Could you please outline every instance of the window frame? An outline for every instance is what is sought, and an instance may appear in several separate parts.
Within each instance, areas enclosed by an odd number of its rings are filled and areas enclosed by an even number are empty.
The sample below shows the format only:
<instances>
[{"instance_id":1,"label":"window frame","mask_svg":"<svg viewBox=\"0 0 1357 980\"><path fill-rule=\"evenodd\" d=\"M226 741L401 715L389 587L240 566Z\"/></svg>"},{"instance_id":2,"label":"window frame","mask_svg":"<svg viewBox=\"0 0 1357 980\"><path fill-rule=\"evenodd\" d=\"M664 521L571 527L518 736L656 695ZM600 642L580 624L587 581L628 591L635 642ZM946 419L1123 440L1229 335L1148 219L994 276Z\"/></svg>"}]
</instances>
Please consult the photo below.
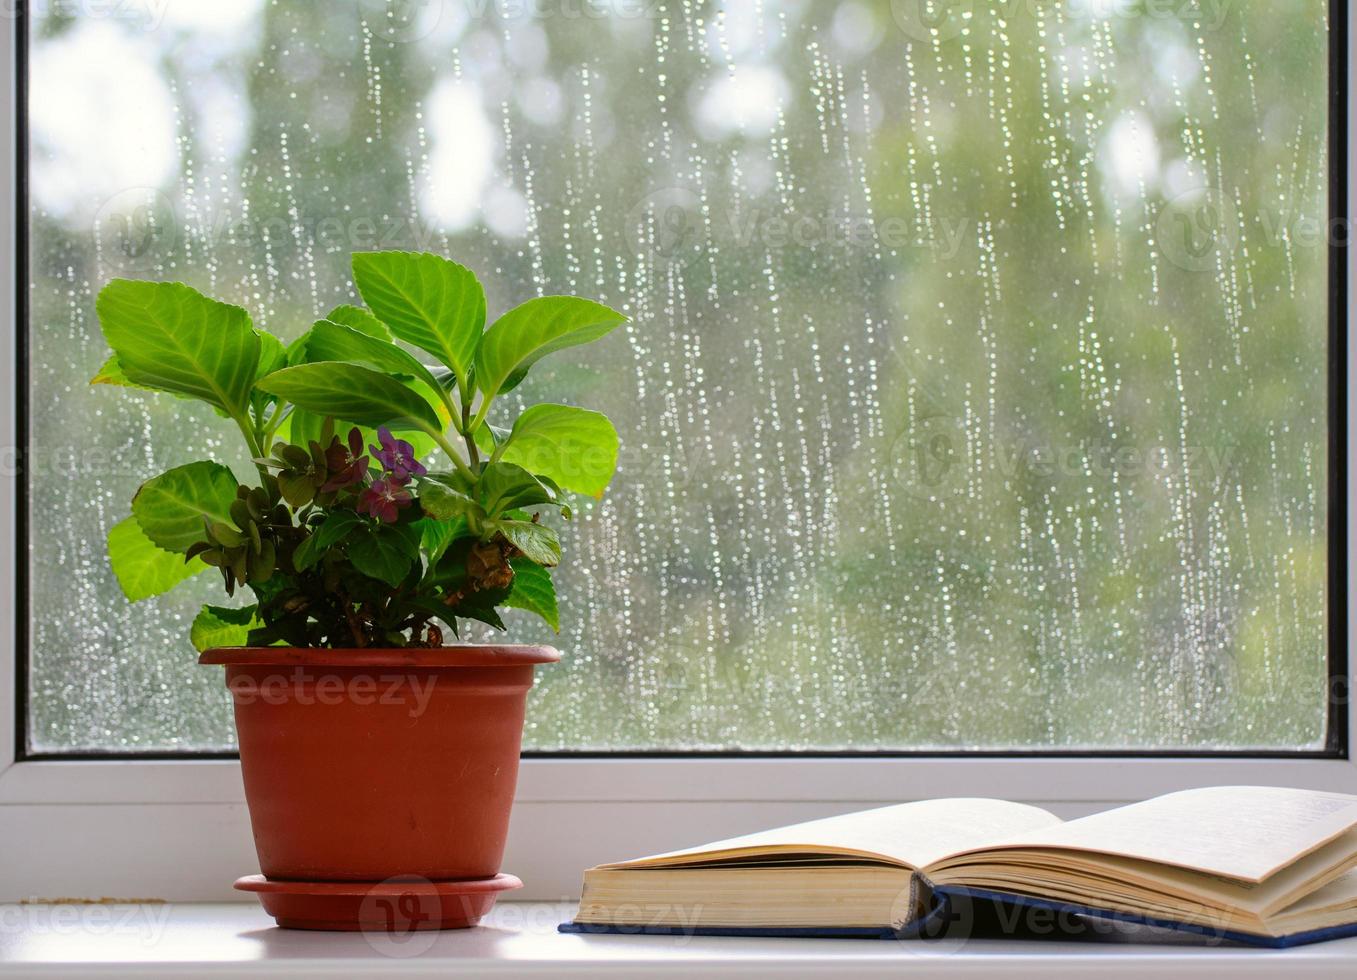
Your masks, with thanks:
<instances>
[{"instance_id":1,"label":"window frame","mask_svg":"<svg viewBox=\"0 0 1357 980\"><path fill-rule=\"evenodd\" d=\"M1357 794L1357 768L1348 739L1357 726L1352 700L1351 584L1347 574L1357 550L1347 518L1355 500L1345 478L1356 454L1347 384L1357 364L1347 342L1348 295L1355 264L1344 239L1330 245L1330 521L1329 630L1333 668L1328 746L1320 751L835 753L525 753L505 868L531 872L525 898L551 899L577 895L580 870L592 863L836 812L910 799L968 795L998 796L1046 805L1068 816L1192 786L1243 784L1289 785ZM45 755L27 752L24 712L14 709L14 725L4 719L25 692L26 597L18 564L26 552L21 425L28 374L24 347L27 282L24 167L25 4L16 1L0 20L0 107L9 122L0 126L0 229L0 279L0 376L15 378L13 397L0 399L0 446L11 447L0 460L0 868L0 902L54 895L159 897L175 900L230 899L229 882L255 868L238 762L226 753ZM1347 0L1330 0L1331 49L1330 219L1347 235L1353 176L1347 163L1353 42Z\"/></svg>"}]
</instances>

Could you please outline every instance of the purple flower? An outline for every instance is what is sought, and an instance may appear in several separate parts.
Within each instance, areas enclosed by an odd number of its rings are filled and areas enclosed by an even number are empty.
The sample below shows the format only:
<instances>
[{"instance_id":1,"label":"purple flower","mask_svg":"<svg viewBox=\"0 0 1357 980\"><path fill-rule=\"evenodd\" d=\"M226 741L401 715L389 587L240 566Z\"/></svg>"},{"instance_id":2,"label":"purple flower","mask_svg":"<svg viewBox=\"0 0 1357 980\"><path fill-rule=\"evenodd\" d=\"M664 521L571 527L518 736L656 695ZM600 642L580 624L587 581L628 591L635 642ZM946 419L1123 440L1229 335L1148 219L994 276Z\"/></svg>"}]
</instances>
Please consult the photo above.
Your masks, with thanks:
<instances>
[{"instance_id":1,"label":"purple flower","mask_svg":"<svg viewBox=\"0 0 1357 980\"><path fill-rule=\"evenodd\" d=\"M360 430L355 427L349 431L346 447L336 437L326 451L326 465L331 475L328 480L321 488L322 492L330 492L362 482L366 477L369 461L363 450L363 442Z\"/></svg>"},{"instance_id":2,"label":"purple flower","mask_svg":"<svg viewBox=\"0 0 1357 980\"><path fill-rule=\"evenodd\" d=\"M392 480L384 479L375 482L361 493L357 502L357 511L366 513L384 523L393 523L397 520L399 509L408 506L412 503L412 496L408 490Z\"/></svg>"},{"instance_id":3,"label":"purple flower","mask_svg":"<svg viewBox=\"0 0 1357 980\"><path fill-rule=\"evenodd\" d=\"M408 442L394 438L388 428L382 426L377 430L381 446L369 446L370 450L389 473L394 482L402 485L408 482L411 476L424 476L428 470L417 460L412 445Z\"/></svg>"}]
</instances>

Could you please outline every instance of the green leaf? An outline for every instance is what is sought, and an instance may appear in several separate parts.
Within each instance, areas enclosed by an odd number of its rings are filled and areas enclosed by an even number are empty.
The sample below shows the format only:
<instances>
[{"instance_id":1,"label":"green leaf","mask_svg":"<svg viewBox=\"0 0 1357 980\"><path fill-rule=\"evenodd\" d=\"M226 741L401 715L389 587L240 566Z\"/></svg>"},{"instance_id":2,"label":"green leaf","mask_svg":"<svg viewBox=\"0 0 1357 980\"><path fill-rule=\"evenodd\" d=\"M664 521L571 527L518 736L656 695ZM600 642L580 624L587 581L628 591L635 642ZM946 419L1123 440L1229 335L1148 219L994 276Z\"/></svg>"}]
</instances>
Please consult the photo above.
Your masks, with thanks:
<instances>
[{"instance_id":1,"label":"green leaf","mask_svg":"<svg viewBox=\"0 0 1357 980\"><path fill-rule=\"evenodd\" d=\"M279 339L266 331L256 330L260 343L260 354L258 363L256 380L263 377L287 364L288 350Z\"/></svg>"},{"instance_id":2,"label":"green leaf","mask_svg":"<svg viewBox=\"0 0 1357 980\"><path fill-rule=\"evenodd\" d=\"M312 349L312 341L317 331L309 330L289 348L288 366L332 360L351 360L355 358L331 356L341 352L339 345L353 340L353 331L368 335L341 350L350 354L360 343L377 343L375 330L385 335L379 339L389 342L390 332L366 310L350 306L341 306L331 313L346 316L349 322L329 321L327 332ZM320 441L325 415L294 408L281 433L286 440L303 447L313 440ZM425 431L392 425L393 433L411 443L417 456L421 458L428 456L438 445ZM451 417L452 407L442 390L433 392L426 399L440 419L440 432ZM429 372L427 367L411 358L402 362L396 373L413 374L410 361L418 371ZM375 428L361 426L364 445L376 444L378 440ZM387 349L396 351L398 357L409 357L403 350L387 343ZM374 365L374 359L369 358L369 365Z\"/></svg>"},{"instance_id":3,"label":"green leaf","mask_svg":"<svg viewBox=\"0 0 1357 980\"><path fill-rule=\"evenodd\" d=\"M107 542L111 565L122 591L129 601L136 602L168 591L180 583L200 573L210 567L197 558L185 562L183 556L158 547L145 535L134 517L129 516L112 527L109 532Z\"/></svg>"},{"instance_id":4,"label":"green leaf","mask_svg":"<svg viewBox=\"0 0 1357 980\"><path fill-rule=\"evenodd\" d=\"M384 582L393 587L399 586L408 574L419 553L421 530L413 524L386 525L353 538L348 547L348 559L361 573Z\"/></svg>"},{"instance_id":5,"label":"green leaf","mask_svg":"<svg viewBox=\"0 0 1357 980\"><path fill-rule=\"evenodd\" d=\"M249 645L249 632L264 627L263 622L257 617L257 605L235 608L204 605L192 623L190 635L193 645L200 653L216 647L235 647Z\"/></svg>"},{"instance_id":6,"label":"green leaf","mask_svg":"<svg viewBox=\"0 0 1357 980\"><path fill-rule=\"evenodd\" d=\"M366 523L359 515L352 511L344 510L337 510L330 513L325 519L297 548L293 555L293 564L297 571L304 571L314 565L326 552L341 542L357 527Z\"/></svg>"},{"instance_id":7,"label":"green leaf","mask_svg":"<svg viewBox=\"0 0 1357 980\"><path fill-rule=\"evenodd\" d=\"M256 330L260 340L260 352L255 381L288 364L288 350L279 339L267 332ZM251 393L251 405L257 419L277 399L262 390L254 389Z\"/></svg>"},{"instance_id":8,"label":"green leaf","mask_svg":"<svg viewBox=\"0 0 1357 980\"><path fill-rule=\"evenodd\" d=\"M535 613L544 619L556 632L560 632L557 599L551 575L547 569L525 558L513 558L510 562L515 574L510 594L503 600L503 605L526 610Z\"/></svg>"},{"instance_id":9,"label":"green leaf","mask_svg":"<svg viewBox=\"0 0 1357 980\"><path fill-rule=\"evenodd\" d=\"M485 292L473 272L458 264L434 254L391 251L354 253L352 261L355 283L366 304L396 337L432 354L456 374L459 384L464 385L486 322Z\"/></svg>"},{"instance_id":10,"label":"green leaf","mask_svg":"<svg viewBox=\"0 0 1357 980\"><path fill-rule=\"evenodd\" d=\"M308 447L311 441L321 442L326 416L294 407L278 434L279 440L301 447ZM335 425L335 434L339 433L346 427Z\"/></svg>"},{"instance_id":11,"label":"green leaf","mask_svg":"<svg viewBox=\"0 0 1357 980\"><path fill-rule=\"evenodd\" d=\"M486 330L475 356L475 383L489 399L517 385L536 361L550 353L599 339L627 320L624 315L592 301L576 297L550 296L531 300L507 312Z\"/></svg>"},{"instance_id":12,"label":"green leaf","mask_svg":"<svg viewBox=\"0 0 1357 980\"><path fill-rule=\"evenodd\" d=\"M551 567L559 564L561 556L561 547L555 531L543 525L526 521L503 520L495 523L495 527L530 560L540 565Z\"/></svg>"},{"instance_id":13,"label":"green leaf","mask_svg":"<svg viewBox=\"0 0 1357 980\"><path fill-rule=\"evenodd\" d=\"M306 358L311 362L339 361L359 364L387 374L403 376L421 382L445 405L450 415L455 409L447 393L439 384L427 367L406 351L393 343L376 338L350 327L321 319L312 327Z\"/></svg>"},{"instance_id":14,"label":"green leaf","mask_svg":"<svg viewBox=\"0 0 1357 980\"><path fill-rule=\"evenodd\" d=\"M523 468L515 464L499 461L487 464L482 473L477 486L481 504L489 516L496 517L509 510L541 504L555 503L554 494L540 480Z\"/></svg>"},{"instance_id":15,"label":"green leaf","mask_svg":"<svg viewBox=\"0 0 1357 980\"><path fill-rule=\"evenodd\" d=\"M280 436L286 441L299 446L308 446L311 441L321 442L325 416L295 408L280 431ZM424 431L391 426L393 435L410 442L417 458L426 459L438 446L431 436ZM377 429L369 426L358 426L364 446L379 445ZM334 430L344 441L351 426L346 423L339 423Z\"/></svg>"},{"instance_id":16,"label":"green leaf","mask_svg":"<svg viewBox=\"0 0 1357 980\"><path fill-rule=\"evenodd\" d=\"M511 591L511 585L498 589L476 590L462 596L454 607L442 606L445 611L457 617L474 619L503 630L505 627L495 607L503 603ZM447 594L459 592L466 582L466 570L468 553L478 544L476 538L463 538L454 542L445 552L431 578Z\"/></svg>"},{"instance_id":17,"label":"green leaf","mask_svg":"<svg viewBox=\"0 0 1357 980\"><path fill-rule=\"evenodd\" d=\"M492 604L488 603L483 605L467 600L459 604L453 611L455 615L463 618L472 619L484 623L502 631L507 630L506 626Z\"/></svg>"},{"instance_id":18,"label":"green leaf","mask_svg":"<svg viewBox=\"0 0 1357 980\"><path fill-rule=\"evenodd\" d=\"M294 408L280 432L280 438L295 445L308 446L311 441L321 442L326 416ZM437 448L437 444L429 434L422 431L392 426L391 430L394 435L411 443L416 457L422 459L427 457ZM377 429L369 426L358 426L364 446L379 445ZM347 423L338 423L334 430L345 441L351 425Z\"/></svg>"},{"instance_id":19,"label":"green leaf","mask_svg":"<svg viewBox=\"0 0 1357 980\"><path fill-rule=\"evenodd\" d=\"M426 518L416 522L416 526L421 530L421 546L428 555L430 570L435 566L449 546L457 539L467 537L470 532L466 521L460 518L449 520L438 520Z\"/></svg>"},{"instance_id":20,"label":"green leaf","mask_svg":"<svg viewBox=\"0 0 1357 980\"><path fill-rule=\"evenodd\" d=\"M487 457L491 456L499 445L506 441L510 433L509 430L484 423L477 427L474 433L474 440L479 450Z\"/></svg>"},{"instance_id":21,"label":"green leaf","mask_svg":"<svg viewBox=\"0 0 1357 980\"><path fill-rule=\"evenodd\" d=\"M307 349L311 336L311 331L309 330L287 345L284 366L294 366L301 363L305 363L307 359Z\"/></svg>"},{"instance_id":22,"label":"green leaf","mask_svg":"<svg viewBox=\"0 0 1357 980\"><path fill-rule=\"evenodd\" d=\"M119 363L116 355L110 355L98 371L90 380L91 385L105 384L132 387L137 387L128 380Z\"/></svg>"},{"instance_id":23,"label":"green leaf","mask_svg":"<svg viewBox=\"0 0 1357 980\"><path fill-rule=\"evenodd\" d=\"M160 388L134 382L128 378L115 354L109 357L89 383L94 386L102 384L161 394L169 394L178 399L186 401L197 400L194 396L176 392L167 392ZM218 416L231 417L224 409L213 405L213 410Z\"/></svg>"},{"instance_id":24,"label":"green leaf","mask_svg":"<svg viewBox=\"0 0 1357 980\"><path fill-rule=\"evenodd\" d=\"M390 329L369 310L356 306L346 304L337 307L326 316L326 320L346 326L372 337L390 342L393 338Z\"/></svg>"},{"instance_id":25,"label":"green leaf","mask_svg":"<svg viewBox=\"0 0 1357 980\"><path fill-rule=\"evenodd\" d=\"M445 521L472 514L478 517L485 516L481 505L464 491L438 479L436 474L422 480L420 484L418 498L425 514L436 520Z\"/></svg>"},{"instance_id":26,"label":"green leaf","mask_svg":"<svg viewBox=\"0 0 1357 980\"><path fill-rule=\"evenodd\" d=\"M122 373L132 384L200 399L237 418L245 418L260 356L260 339L244 309L212 300L182 283L159 283L114 279L100 292L96 307L105 338L116 355Z\"/></svg>"},{"instance_id":27,"label":"green leaf","mask_svg":"<svg viewBox=\"0 0 1357 980\"><path fill-rule=\"evenodd\" d=\"M230 505L236 499L237 481L229 468L215 462L199 461L172 469L144 483L133 498L132 510L137 522L147 537L156 545L170 552L185 553L195 543L206 540L204 517L213 523L231 524Z\"/></svg>"},{"instance_id":28,"label":"green leaf","mask_svg":"<svg viewBox=\"0 0 1357 980\"><path fill-rule=\"evenodd\" d=\"M442 430L437 413L419 393L397 380L377 371L357 365L338 362L320 362L297 365L274 372L258 383L260 388L290 401L301 408L321 416L329 415L366 426L417 427L430 434L441 434Z\"/></svg>"},{"instance_id":29,"label":"green leaf","mask_svg":"<svg viewBox=\"0 0 1357 980\"><path fill-rule=\"evenodd\" d=\"M89 383L93 385L105 384L153 391L158 390L133 383L124 372L116 354L109 357Z\"/></svg>"},{"instance_id":30,"label":"green leaf","mask_svg":"<svg viewBox=\"0 0 1357 980\"><path fill-rule=\"evenodd\" d=\"M529 408L519 416L499 456L501 460L520 465L532 473L547 476L562 488L600 498L615 472L619 442L616 430L606 416L596 412L564 405L542 404Z\"/></svg>"},{"instance_id":31,"label":"green leaf","mask_svg":"<svg viewBox=\"0 0 1357 980\"><path fill-rule=\"evenodd\" d=\"M432 365L428 367L430 372L444 390L450 392L457 384L457 377L455 373L449 369L441 365Z\"/></svg>"},{"instance_id":32,"label":"green leaf","mask_svg":"<svg viewBox=\"0 0 1357 980\"><path fill-rule=\"evenodd\" d=\"M115 354L109 357L89 383L93 385L103 384L156 393L168 393L159 388L133 382L128 378ZM193 396L175 392L167 392L179 400L195 400ZM230 417L223 409L213 406L214 413L224 417Z\"/></svg>"}]
</instances>

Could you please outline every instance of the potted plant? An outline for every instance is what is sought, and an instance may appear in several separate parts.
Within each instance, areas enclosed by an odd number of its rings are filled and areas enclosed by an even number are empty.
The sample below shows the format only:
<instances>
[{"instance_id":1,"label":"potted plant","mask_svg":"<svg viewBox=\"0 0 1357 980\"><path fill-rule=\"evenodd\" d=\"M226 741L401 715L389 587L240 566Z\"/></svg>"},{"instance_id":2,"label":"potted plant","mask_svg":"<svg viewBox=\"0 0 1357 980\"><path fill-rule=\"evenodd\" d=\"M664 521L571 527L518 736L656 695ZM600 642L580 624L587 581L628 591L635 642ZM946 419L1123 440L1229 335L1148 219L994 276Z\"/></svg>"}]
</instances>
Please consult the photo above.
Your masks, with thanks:
<instances>
[{"instance_id":1,"label":"potted plant","mask_svg":"<svg viewBox=\"0 0 1357 980\"><path fill-rule=\"evenodd\" d=\"M244 783L262 873L236 883L257 893L280 925L319 928L450 927L473 924L516 879L499 871L516 778L526 695L535 666L560 659L551 647L447 644L469 619L503 629L502 608L526 609L560 628L551 573L562 555L558 536L543 514L570 516L566 492L601 496L615 469L618 437L607 417L578 407L540 403L507 420L503 398L542 356L604 337L627 318L587 299L559 296L531 299L486 326L486 295L473 272L438 255L373 251L353 255L354 280L365 306L339 306L289 345L253 326L248 313L177 283L113 280L99 293L96 312L113 355L93 380L205 401L239 430L254 466L246 482L219 460L192 461L146 480L108 539L113 570L130 601L156 595L213 568L230 596L252 595L249 604L203 607L190 628L202 664L224 664L234 703Z\"/></svg>"}]
</instances>

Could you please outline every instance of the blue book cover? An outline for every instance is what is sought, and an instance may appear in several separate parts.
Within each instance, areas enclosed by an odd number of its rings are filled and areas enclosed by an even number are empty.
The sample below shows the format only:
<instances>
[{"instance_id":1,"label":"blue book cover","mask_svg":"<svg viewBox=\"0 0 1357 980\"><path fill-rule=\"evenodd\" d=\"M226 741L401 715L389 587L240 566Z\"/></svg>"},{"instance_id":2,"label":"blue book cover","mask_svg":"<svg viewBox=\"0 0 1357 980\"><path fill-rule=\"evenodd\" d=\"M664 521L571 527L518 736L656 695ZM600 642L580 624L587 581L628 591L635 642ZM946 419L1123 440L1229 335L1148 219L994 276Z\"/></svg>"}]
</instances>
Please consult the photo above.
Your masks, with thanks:
<instances>
[{"instance_id":1,"label":"blue book cover","mask_svg":"<svg viewBox=\"0 0 1357 980\"><path fill-rule=\"evenodd\" d=\"M865 854L892 868L910 872L907 899L904 880L889 879L892 898L867 901L851 915L824 913L824 920L884 923L875 927L805 927L685 926L679 916L656 916L666 924L652 927L566 923L561 930L661 935L790 936L908 940L988 938L1248 946L1286 948L1357 935L1357 921L1320 929L1313 926L1349 911L1357 882L1357 796L1274 787L1222 787L1185 790L1066 822L1038 808L995 800L924 800L829 818L591 870L597 872L718 866L747 867L770 858L761 870L791 866L786 855L804 864L835 857L844 895L870 892L847 856ZM1121 900L1116 889L1084 888L1058 855L1063 849L1086 853L1096 869L1098 854L1113 859L1101 873L1116 880L1120 860L1136 860L1234 881L1239 893L1221 892L1221 914L1213 918L1197 912L1186 883L1182 903L1153 901L1153 877L1131 880ZM1278 883L1273 900L1285 906L1309 895L1308 914L1261 919L1247 915L1249 890L1308 855L1316 867L1303 871L1304 882ZM730 879L725 897L757 909L766 890L782 879ZM675 878L663 893L696 909L707 900L701 879ZM1077 898L1038 898L1004 891L1027 880L1010 872L1023 868L1057 894ZM816 895L837 896L839 891L818 892L806 878L797 921L814 923ZM1138 906L1127 898L1144 892L1143 913L1114 911L1099 904ZM616 892L634 900L645 892L643 877ZM1289 935L1269 936L1239 929L1241 922L1251 929L1293 928ZM899 929L890 927L911 909L918 917ZM1200 901L1210 908L1215 890L1202 885ZM1174 909L1209 926L1173 919ZM931 885L932 874L957 883ZM994 882L997 888L974 887L966 883ZM602 918L609 906L593 902ZM1234 901L1238 915L1224 914Z\"/></svg>"},{"instance_id":2,"label":"blue book cover","mask_svg":"<svg viewBox=\"0 0 1357 980\"><path fill-rule=\"evenodd\" d=\"M1191 934L1201 937L1204 943L1230 943L1272 948L1287 948L1353 936L1357 936L1357 923L1275 937L1222 929L1045 899L953 886L935 889L933 910L920 924L920 929L939 928L942 919L958 919L964 922L969 917L961 910L976 902L985 903L999 909L1019 913L1034 910L1076 917L1087 922L1114 922L1147 929L1158 929Z\"/></svg>"},{"instance_id":3,"label":"blue book cover","mask_svg":"<svg viewBox=\"0 0 1357 980\"><path fill-rule=\"evenodd\" d=\"M864 939L899 939L896 930L886 927L793 928L705 927L637 926L633 925L602 925L587 923L564 922L557 927L560 933L588 935L594 934L664 936L708 936L741 937Z\"/></svg>"},{"instance_id":4,"label":"blue book cover","mask_svg":"<svg viewBox=\"0 0 1357 980\"><path fill-rule=\"evenodd\" d=\"M776 927L679 927L623 925L618 926L568 922L557 927L561 933L666 936L696 936L916 940L951 938L992 938L1095 941L1114 932L1117 941L1166 942L1165 930L1195 945L1242 945L1280 949L1357 936L1357 923L1277 937L1262 936L1036 898L958 887L937 888L928 914L899 930L888 927ZM1042 912L1041 928L1034 928L1032 912ZM1113 923L1126 927L1110 930L1099 924Z\"/></svg>"}]
</instances>

